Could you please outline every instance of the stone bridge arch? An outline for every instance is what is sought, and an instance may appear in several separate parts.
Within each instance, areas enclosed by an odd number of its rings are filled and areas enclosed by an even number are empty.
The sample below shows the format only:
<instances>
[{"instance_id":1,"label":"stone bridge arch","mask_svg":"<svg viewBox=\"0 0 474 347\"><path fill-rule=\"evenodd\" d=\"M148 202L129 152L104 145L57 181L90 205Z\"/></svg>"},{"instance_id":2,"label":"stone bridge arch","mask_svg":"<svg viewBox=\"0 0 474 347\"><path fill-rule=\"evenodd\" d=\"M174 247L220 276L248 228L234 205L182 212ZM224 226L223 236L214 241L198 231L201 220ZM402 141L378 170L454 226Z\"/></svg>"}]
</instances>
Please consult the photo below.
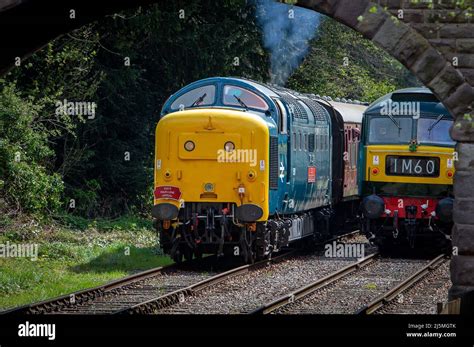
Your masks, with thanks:
<instances>
[{"instance_id":1,"label":"stone bridge arch","mask_svg":"<svg viewBox=\"0 0 474 347\"><path fill-rule=\"evenodd\" d=\"M408 68L422 82L433 91L457 119L450 135L458 142L457 149L458 157L454 187L456 197L454 219L453 244L458 250L459 255L452 258L451 269L452 286L450 297L457 297L474 290L474 122L472 118L474 105L474 22L472 8L474 0L326 0L280 0L320 12L352 28L377 44ZM107 6L88 0L63 0L51 8L45 8L42 0L0 0L0 44L2 51L0 58L0 76L13 66L15 57L25 57L59 35L111 13L125 9L160 2L160 0L118 0ZM67 17L71 8L78 9L78 19L72 23ZM457 7L458 2L466 4L466 9ZM12 30L16 30L16 34L12 36Z\"/></svg>"},{"instance_id":2,"label":"stone bridge arch","mask_svg":"<svg viewBox=\"0 0 474 347\"><path fill-rule=\"evenodd\" d=\"M376 1L360 0L298 0L297 5L322 13L354 29L381 47L405 66L436 95L456 118L451 135L458 143L456 148L459 159L456 163L456 173L454 185L455 201L453 240L453 246L457 247L458 255L453 257L451 263L451 279L453 283L450 292L450 298L460 297L474 289L474 118L472 120L474 105L474 24L472 9L459 8L455 0L380 0Z\"/></svg>"}]
</instances>

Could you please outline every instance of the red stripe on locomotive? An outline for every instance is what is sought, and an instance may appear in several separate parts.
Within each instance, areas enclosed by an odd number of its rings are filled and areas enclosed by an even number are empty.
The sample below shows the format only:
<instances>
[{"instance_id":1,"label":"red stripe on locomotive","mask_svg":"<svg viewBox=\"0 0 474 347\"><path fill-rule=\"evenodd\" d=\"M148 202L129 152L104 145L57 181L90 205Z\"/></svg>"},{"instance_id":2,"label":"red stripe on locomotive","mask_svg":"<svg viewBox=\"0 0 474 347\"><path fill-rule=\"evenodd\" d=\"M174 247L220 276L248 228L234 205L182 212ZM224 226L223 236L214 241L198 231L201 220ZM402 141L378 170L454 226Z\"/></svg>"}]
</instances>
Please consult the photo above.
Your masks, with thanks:
<instances>
[{"instance_id":1,"label":"red stripe on locomotive","mask_svg":"<svg viewBox=\"0 0 474 347\"><path fill-rule=\"evenodd\" d=\"M394 211L398 211L398 218L406 218L406 212L405 207L410 206L416 206L417 208L416 218L419 219L426 218L426 219L430 217L432 212L435 211L439 199L427 198L398 197L382 197L384 201L385 205L385 210L390 210L391 212L389 216L385 213L382 215L385 217L394 217ZM421 207L422 205L427 205L426 210Z\"/></svg>"}]
</instances>

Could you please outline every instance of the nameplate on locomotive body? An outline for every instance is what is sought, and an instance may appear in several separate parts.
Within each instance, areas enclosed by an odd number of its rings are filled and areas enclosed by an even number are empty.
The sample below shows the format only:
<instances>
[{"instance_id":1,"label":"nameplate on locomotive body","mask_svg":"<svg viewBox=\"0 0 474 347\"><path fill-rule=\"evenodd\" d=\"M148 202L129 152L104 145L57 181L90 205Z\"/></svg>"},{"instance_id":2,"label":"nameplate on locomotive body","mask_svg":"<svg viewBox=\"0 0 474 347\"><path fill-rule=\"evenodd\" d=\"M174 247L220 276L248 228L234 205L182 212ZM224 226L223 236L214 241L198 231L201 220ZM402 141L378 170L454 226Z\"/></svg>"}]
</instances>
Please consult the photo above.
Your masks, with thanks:
<instances>
[{"instance_id":1,"label":"nameplate on locomotive body","mask_svg":"<svg viewBox=\"0 0 474 347\"><path fill-rule=\"evenodd\" d=\"M181 192L179 187L171 186L159 186L155 188L154 195L156 199L166 199L179 200L181 196Z\"/></svg>"},{"instance_id":2,"label":"nameplate on locomotive body","mask_svg":"<svg viewBox=\"0 0 474 347\"><path fill-rule=\"evenodd\" d=\"M386 156L386 175L405 176L437 177L439 176L440 168L440 159L436 157L406 156Z\"/></svg>"}]
</instances>

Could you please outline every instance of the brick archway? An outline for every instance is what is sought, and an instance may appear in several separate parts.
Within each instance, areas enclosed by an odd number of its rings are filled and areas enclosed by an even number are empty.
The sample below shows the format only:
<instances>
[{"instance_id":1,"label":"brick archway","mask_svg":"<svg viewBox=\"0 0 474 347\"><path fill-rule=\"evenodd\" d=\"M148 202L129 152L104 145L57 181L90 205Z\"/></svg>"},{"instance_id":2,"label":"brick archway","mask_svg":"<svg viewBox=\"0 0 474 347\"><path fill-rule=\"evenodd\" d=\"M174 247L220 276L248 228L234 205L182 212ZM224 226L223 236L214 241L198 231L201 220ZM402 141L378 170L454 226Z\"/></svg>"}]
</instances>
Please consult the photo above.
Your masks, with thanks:
<instances>
[{"instance_id":1,"label":"brick archway","mask_svg":"<svg viewBox=\"0 0 474 347\"><path fill-rule=\"evenodd\" d=\"M456 164L456 173L454 185L455 201L453 244L457 249L459 255L453 256L451 264L451 277L453 285L450 291L450 298L458 297L474 289L474 122L472 118L474 106L474 23L471 12L456 7L456 1L436 0L427 1L389 0L370 1L366 0L298 0L297 5L311 9L329 16L359 32L381 47L405 66L438 97L456 118L455 124L451 130L451 137L459 142L456 148L459 158Z\"/></svg>"}]
</instances>

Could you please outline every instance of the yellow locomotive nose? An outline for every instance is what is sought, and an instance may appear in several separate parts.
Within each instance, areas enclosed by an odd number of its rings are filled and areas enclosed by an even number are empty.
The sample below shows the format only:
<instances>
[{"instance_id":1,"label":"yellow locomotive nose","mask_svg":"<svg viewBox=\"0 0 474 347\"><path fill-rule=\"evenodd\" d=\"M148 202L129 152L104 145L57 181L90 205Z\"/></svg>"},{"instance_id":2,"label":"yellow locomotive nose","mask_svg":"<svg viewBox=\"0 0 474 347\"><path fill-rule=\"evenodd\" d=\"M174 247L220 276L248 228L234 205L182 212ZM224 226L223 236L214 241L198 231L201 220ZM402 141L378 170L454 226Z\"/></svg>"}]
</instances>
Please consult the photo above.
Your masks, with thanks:
<instances>
[{"instance_id":1,"label":"yellow locomotive nose","mask_svg":"<svg viewBox=\"0 0 474 347\"><path fill-rule=\"evenodd\" d=\"M250 205L244 209L259 220L265 220L268 216L269 170L269 133L267 125L261 117L241 111L220 109L193 109L167 114L158 124L156 130L155 205L169 204L179 209L185 203L231 203L237 206ZM159 187L171 187L175 190L174 194L165 194L166 189Z\"/></svg>"}]
</instances>

